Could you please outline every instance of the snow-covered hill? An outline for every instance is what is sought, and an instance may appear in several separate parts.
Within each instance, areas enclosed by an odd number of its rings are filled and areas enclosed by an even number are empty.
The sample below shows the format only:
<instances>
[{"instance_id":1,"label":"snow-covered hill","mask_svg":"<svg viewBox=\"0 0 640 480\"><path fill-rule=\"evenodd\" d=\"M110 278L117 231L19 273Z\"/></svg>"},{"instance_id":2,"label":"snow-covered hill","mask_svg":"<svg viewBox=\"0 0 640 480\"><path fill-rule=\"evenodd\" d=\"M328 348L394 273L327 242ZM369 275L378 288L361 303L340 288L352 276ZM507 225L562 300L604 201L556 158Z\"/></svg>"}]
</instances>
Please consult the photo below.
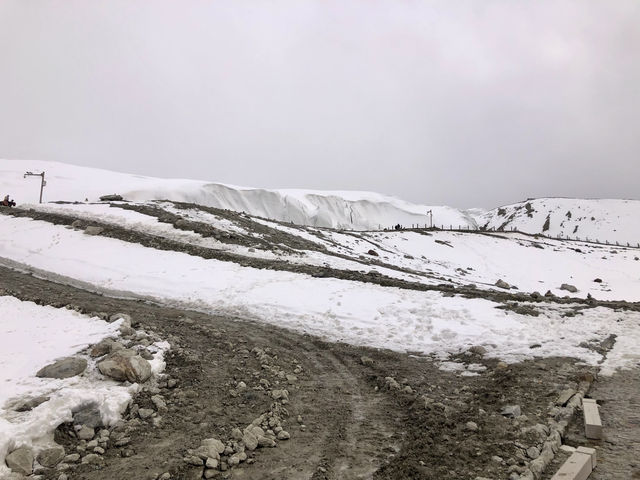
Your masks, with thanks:
<instances>
[{"instance_id":1,"label":"snow-covered hill","mask_svg":"<svg viewBox=\"0 0 640 480\"><path fill-rule=\"evenodd\" d=\"M12 195L19 204L37 202L39 193L39 177L22 177L26 171L39 172L45 171L47 184L44 190L44 202L59 201L97 201L100 196L115 193L122 195L126 200L141 201L164 199L187 202L248 213L255 216L304 225L362 230L378 229L400 224L405 226L429 224L428 210L433 210L433 222L438 225L475 226L473 215L451 207L416 205L399 199L370 192L293 190L289 189L275 190L241 187L201 181L178 179L164 179L127 174L54 162L18 160L0 160L0 193Z\"/></svg>"},{"instance_id":2,"label":"snow-covered hill","mask_svg":"<svg viewBox=\"0 0 640 480\"><path fill-rule=\"evenodd\" d=\"M498 208L477 217L477 223L488 228L509 230L513 229L532 234L544 234L550 236L556 236L594 240L605 242L636 245L640 242L640 200L602 199L546 198L530 200Z\"/></svg>"}]
</instances>

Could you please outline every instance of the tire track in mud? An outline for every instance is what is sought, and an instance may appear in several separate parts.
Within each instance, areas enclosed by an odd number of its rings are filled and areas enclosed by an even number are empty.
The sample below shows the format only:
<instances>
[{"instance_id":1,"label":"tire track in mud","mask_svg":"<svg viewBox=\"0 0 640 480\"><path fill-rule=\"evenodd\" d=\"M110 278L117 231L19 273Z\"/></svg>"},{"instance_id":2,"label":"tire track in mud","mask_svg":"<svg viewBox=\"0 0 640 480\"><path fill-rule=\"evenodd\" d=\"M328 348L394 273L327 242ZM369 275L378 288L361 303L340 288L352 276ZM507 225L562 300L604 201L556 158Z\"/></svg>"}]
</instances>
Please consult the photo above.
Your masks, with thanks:
<instances>
[{"instance_id":1,"label":"tire track in mud","mask_svg":"<svg viewBox=\"0 0 640 480\"><path fill-rule=\"evenodd\" d=\"M232 428L246 425L269 408L271 401L266 393L248 389L244 395L232 396L228 392L239 380L247 380L250 387L267 374L250 351L254 347L269 349L269 354L284 372L299 364L304 370L291 386L286 424L292 438L271 449L254 451L254 463L232 469L232 477L248 480L312 479L316 480L397 479L453 480L472 479L484 473L494 478L507 478L507 466L490 461L492 455L514 455L513 439L517 439L521 428L497 413L505 402L518 401L530 423L545 421L549 399L555 388L563 388L567 378L576 374L573 359L548 359L512 365L507 370L496 367L497 361L474 357L464 361L483 362L489 369L478 377L462 377L438 370L438 365L429 358L416 358L402 353L326 342L311 336L236 318L212 315L154 304L138 299L112 298L0 267L0 295L10 294L20 299L57 307L70 306L87 314L128 312L141 328L149 329L178 346L167 355L167 374L180 380L180 395L166 394L170 410L160 428L142 423L131 437L132 457L122 457L109 449L105 468L78 467L69 478L87 480L143 478L152 479L164 471L170 471L173 479L192 479L193 470L181 461L186 448L194 448L202 438L227 436ZM384 389L386 376L397 378L401 385L410 385L415 393ZM474 435L464 430L465 421L477 421L480 431ZM307 428L302 430L296 419L299 414ZM147 399L144 394L137 400L142 406ZM363 354L373 360L363 365ZM423 393L431 398L427 405L422 397Z\"/></svg>"}]
</instances>

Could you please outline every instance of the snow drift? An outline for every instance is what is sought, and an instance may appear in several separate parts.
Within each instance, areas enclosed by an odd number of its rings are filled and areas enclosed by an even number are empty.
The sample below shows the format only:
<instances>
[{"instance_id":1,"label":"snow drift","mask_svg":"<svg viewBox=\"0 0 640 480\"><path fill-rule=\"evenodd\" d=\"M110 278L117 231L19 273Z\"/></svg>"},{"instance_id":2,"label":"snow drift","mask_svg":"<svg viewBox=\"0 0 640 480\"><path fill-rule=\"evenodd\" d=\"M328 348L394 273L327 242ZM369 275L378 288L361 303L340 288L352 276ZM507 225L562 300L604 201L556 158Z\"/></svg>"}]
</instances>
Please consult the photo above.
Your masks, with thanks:
<instances>
[{"instance_id":1,"label":"snow drift","mask_svg":"<svg viewBox=\"0 0 640 480\"><path fill-rule=\"evenodd\" d=\"M39 194L39 178L22 178L26 171L40 172L45 170L47 183L42 201L96 201L103 195L116 193L131 201L140 201L165 199L245 212L251 215L304 225L361 230L378 229L400 224L405 226L430 224L429 211L433 211L433 224L475 227L475 220L470 213L444 206L429 206L412 204L399 199L370 192L293 190L289 189L276 190L241 187L193 180L154 178L70 165L56 162L16 160L0 160L0 193L12 195L19 204L37 202Z\"/></svg>"}]
</instances>

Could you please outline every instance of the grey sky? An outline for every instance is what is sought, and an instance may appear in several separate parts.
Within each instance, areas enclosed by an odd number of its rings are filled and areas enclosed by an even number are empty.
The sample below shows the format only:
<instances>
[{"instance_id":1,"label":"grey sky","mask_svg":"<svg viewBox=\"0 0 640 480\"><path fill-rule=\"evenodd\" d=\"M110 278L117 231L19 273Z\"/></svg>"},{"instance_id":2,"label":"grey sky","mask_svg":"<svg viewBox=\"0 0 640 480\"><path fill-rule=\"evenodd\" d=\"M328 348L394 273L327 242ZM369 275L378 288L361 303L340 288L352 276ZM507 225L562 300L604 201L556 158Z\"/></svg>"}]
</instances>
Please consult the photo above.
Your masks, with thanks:
<instances>
[{"instance_id":1,"label":"grey sky","mask_svg":"<svg viewBox=\"0 0 640 480\"><path fill-rule=\"evenodd\" d=\"M228 0L206 1L184 0L1 0L0 5L0 158L30 158L59 161L155 176L193 178L251 186L373 190L422 203L491 207L535 196L638 197L640 167L640 3L636 0L588 1L453 0L433 1L389 0Z\"/></svg>"}]
</instances>

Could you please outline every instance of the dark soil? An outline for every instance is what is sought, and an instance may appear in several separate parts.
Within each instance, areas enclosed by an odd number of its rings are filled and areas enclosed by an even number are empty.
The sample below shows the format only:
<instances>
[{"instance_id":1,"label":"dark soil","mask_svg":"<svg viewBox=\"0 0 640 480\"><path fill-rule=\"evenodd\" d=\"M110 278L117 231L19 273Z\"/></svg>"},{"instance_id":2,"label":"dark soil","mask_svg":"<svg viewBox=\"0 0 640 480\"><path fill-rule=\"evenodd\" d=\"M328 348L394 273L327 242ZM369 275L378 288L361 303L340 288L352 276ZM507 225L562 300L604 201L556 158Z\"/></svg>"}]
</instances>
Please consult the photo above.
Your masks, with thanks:
<instances>
[{"instance_id":1,"label":"dark soil","mask_svg":"<svg viewBox=\"0 0 640 480\"><path fill-rule=\"evenodd\" d=\"M214 436L226 441L233 427L242 428L271 407L271 401L266 392L258 388L260 378L290 391L286 426L292 439L279 442L277 447L250 451L250 461L221 474L221 478L258 479L443 479L508 478L509 464L521 465L528 440L521 427L545 423L558 391L574 384L585 370L569 358L554 358L505 366L475 355L461 356L459 361L481 363L488 368L478 376L464 377L440 370L432 358L321 341L317 338L238 319L182 310L136 300L111 298L0 267L0 294L55 307L70 306L80 311L105 317L118 312L130 313L136 327L151 330L172 343L172 351L167 357L166 375L179 381L177 389L161 388L169 409L159 427L138 419L127 423L131 442L127 447L107 449L104 466L80 466L68 472L71 479L154 479L165 471L174 479L196 478L201 473L183 462L186 449L197 447L201 439ZM510 419L499 414L503 405L519 404L525 417ZM267 352L270 360L266 368L251 350L257 347ZM289 374L299 365L298 379L289 385L279 372ZM149 405L149 393L142 392L135 402L142 407ZM388 388L387 376L398 381L400 389ZM239 393L235 388L238 381L244 381L249 388ZM464 425L470 421L477 423L478 431L469 431ZM57 478L58 473L49 472L45 478ZM304 430L296 419L301 415Z\"/></svg>"}]
</instances>

